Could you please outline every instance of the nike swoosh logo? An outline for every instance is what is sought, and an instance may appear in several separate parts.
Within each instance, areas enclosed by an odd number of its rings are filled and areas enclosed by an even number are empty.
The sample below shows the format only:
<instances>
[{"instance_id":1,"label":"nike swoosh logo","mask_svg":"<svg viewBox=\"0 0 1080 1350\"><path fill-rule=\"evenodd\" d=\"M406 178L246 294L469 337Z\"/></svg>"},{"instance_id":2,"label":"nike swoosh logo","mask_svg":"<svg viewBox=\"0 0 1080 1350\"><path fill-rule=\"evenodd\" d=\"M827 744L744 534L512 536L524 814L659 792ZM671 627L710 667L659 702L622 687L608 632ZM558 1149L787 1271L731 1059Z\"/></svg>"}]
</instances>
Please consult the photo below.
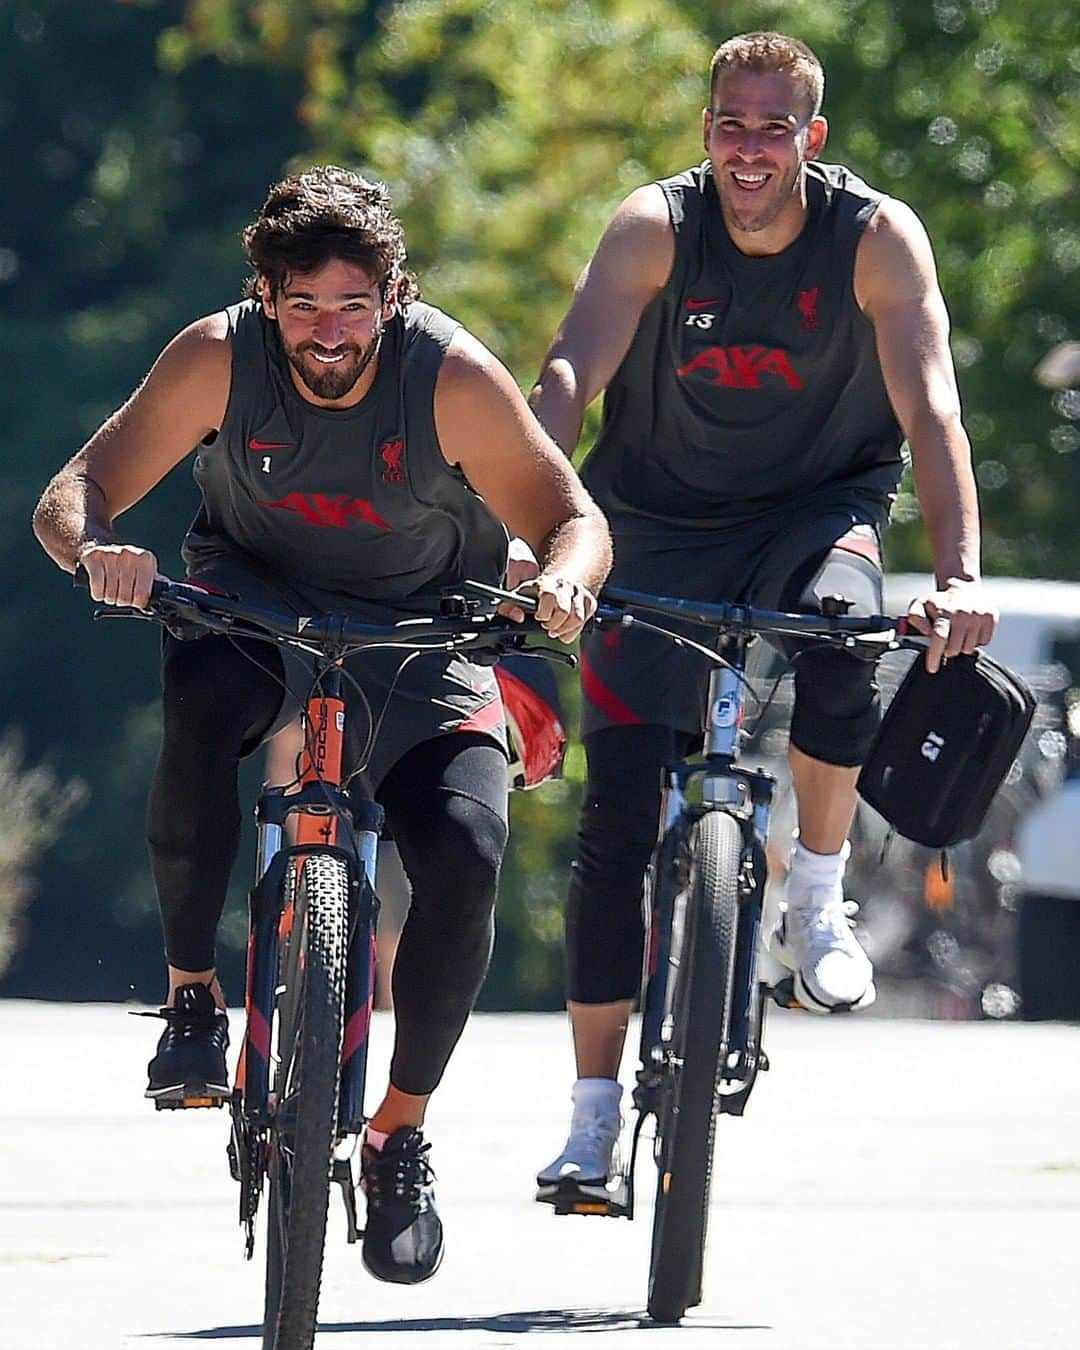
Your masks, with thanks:
<instances>
[{"instance_id":1,"label":"nike swoosh logo","mask_svg":"<svg viewBox=\"0 0 1080 1350\"><path fill-rule=\"evenodd\" d=\"M264 451L278 449L291 448L290 443L280 443L263 441L254 437L249 440L249 449L253 451Z\"/></svg>"},{"instance_id":2,"label":"nike swoosh logo","mask_svg":"<svg viewBox=\"0 0 1080 1350\"><path fill-rule=\"evenodd\" d=\"M686 306L689 310L699 310L721 305L725 302L722 296L717 298L706 300L695 300L689 299L685 302Z\"/></svg>"}]
</instances>

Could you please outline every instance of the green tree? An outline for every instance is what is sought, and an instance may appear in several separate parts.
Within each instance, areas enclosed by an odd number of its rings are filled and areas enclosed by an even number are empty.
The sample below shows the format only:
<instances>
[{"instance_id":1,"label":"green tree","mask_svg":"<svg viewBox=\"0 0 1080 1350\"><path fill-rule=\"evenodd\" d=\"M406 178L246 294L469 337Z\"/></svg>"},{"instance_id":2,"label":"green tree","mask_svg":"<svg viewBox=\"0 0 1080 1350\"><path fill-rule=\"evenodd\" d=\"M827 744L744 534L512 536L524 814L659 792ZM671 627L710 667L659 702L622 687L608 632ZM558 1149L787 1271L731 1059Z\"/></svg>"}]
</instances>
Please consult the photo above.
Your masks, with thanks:
<instances>
[{"instance_id":1,"label":"green tree","mask_svg":"<svg viewBox=\"0 0 1080 1350\"><path fill-rule=\"evenodd\" d=\"M1075 394L1046 395L1031 380L1031 370L1050 345L1068 335L1080 305L1080 231L1075 212L1080 164L1080 12L1047 0L1012 7L993 0L735 0L706 28L700 7L671 0L417 0L372 8L358 0L282 0L275 5L194 0L187 29L197 51L226 49L253 61L292 62L306 74L302 115L316 156L362 163L393 186L426 292L488 341L528 383L568 301L569 291L615 202L637 183L682 167L700 156L699 122L711 50L730 33L777 26L808 41L824 61L832 133L828 153L914 205L930 228L954 322L954 346L983 497L988 571L1069 577L1080 569L1080 547L1070 511L1080 476L1080 405ZM930 566L909 488L899 500L890 548L896 567Z\"/></svg>"},{"instance_id":2,"label":"green tree","mask_svg":"<svg viewBox=\"0 0 1080 1350\"><path fill-rule=\"evenodd\" d=\"M68 818L85 801L86 785L77 778L61 784L52 771L44 767L26 769L20 737L11 731L0 739L0 976L6 969L17 944L23 912L33 893L32 869L42 849L52 843Z\"/></svg>"},{"instance_id":3,"label":"green tree","mask_svg":"<svg viewBox=\"0 0 1080 1350\"><path fill-rule=\"evenodd\" d=\"M954 324L953 345L983 500L987 571L1069 577L1078 573L1080 548L1071 513L1080 479L1080 401L1069 391L1050 397L1031 380L1032 367L1080 311L1080 236L1075 213L1080 155L1080 21L1075 8L1038 0L1016 7L989 0L738 0L724 7L723 22L704 24L701 7L672 0L413 0L371 8L361 0L283 0L274 5L193 0L183 34L189 52L228 52L231 58L291 65L306 78L301 111L314 157L358 164L391 184L426 297L458 316L529 383L568 303L572 287L616 201L641 182L681 169L701 157L700 118L712 50L731 33L775 26L803 38L819 53L827 73L826 111L832 128L827 154L915 207L929 226ZM518 997L532 998L559 970L559 918L581 762L571 760L569 782L514 802L515 842L504 887L500 959L509 963ZM909 480L897 501L889 544L891 567L930 570L929 552Z\"/></svg>"},{"instance_id":4,"label":"green tree","mask_svg":"<svg viewBox=\"0 0 1080 1350\"><path fill-rule=\"evenodd\" d=\"M0 621L4 722L17 722L35 762L45 753L60 783L77 773L87 782L88 806L71 820L62 845L40 860L38 896L28 917L29 945L15 957L6 988L14 992L113 998L135 985L148 998L160 993L160 934L142 841L144 804L157 738L157 633L133 624L91 625L88 605L45 558L29 533L33 504L50 475L128 395L169 337L195 317L238 299L245 270L239 235L286 159L306 141L292 114L302 92L302 76L205 57L171 73L158 64L158 43L170 20L163 6L124 4L70 5L61 0L30 0L0 9L0 136L5 164L16 164L0 207L1 413L9 450L0 460L0 542L6 601ZM179 570L178 544L198 499L187 467L180 469L122 522L127 535L156 549L164 571ZM79 975L73 976L72 951L80 952Z\"/></svg>"},{"instance_id":5,"label":"green tree","mask_svg":"<svg viewBox=\"0 0 1080 1350\"><path fill-rule=\"evenodd\" d=\"M238 232L281 170L316 159L348 161L391 183L426 295L478 332L528 386L611 209L632 187L697 160L709 57L719 40L747 28L778 27L807 39L825 62L831 137L827 154L913 204L929 225L954 323L954 347L984 502L987 570L1075 578L1080 554L1071 512L1080 478L1080 402L1075 391L1044 392L1029 377L1035 362L1060 338L1080 336L1080 233L1075 212L1080 144L1080 14L1051 0L731 0L719 17L679 0L162 0L72 5L60 0L26 0L0 9L0 143L18 168L0 205L1 411L12 452L0 464L0 547L9 584L0 630L5 719L22 727L35 764L45 755L60 783L83 774L91 797L40 869L40 896L31 914L32 939L4 987L14 992L66 994L72 987L70 951L79 948L84 997L157 992L160 938L141 840L141 814L157 736L155 635L130 624L98 629L28 537L29 511L48 475L126 395L173 331L238 296L243 271ZM536 1006L558 999L560 915L581 758L575 751L566 781L514 800L515 843L502 890L500 946L487 998ZM156 547L167 571L178 567L177 543L196 496L184 466L124 522L128 535ZM928 565L916 504L907 490L898 501L889 549L895 568Z\"/></svg>"}]
</instances>

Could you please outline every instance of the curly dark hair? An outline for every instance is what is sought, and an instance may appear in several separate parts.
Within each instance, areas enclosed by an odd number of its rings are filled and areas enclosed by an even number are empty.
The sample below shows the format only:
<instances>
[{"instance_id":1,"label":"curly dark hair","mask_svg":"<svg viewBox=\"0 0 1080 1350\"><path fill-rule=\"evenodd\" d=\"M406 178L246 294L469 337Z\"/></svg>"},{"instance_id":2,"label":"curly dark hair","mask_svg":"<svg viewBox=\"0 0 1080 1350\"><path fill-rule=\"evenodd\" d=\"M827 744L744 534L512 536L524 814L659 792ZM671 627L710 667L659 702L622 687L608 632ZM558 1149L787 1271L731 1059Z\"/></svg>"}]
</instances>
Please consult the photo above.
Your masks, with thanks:
<instances>
[{"instance_id":1,"label":"curly dark hair","mask_svg":"<svg viewBox=\"0 0 1080 1350\"><path fill-rule=\"evenodd\" d=\"M266 279L275 298L294 272L314 271L333 258L361 266L373 275L383 294L396 282L398 304L403 307L421 294L414 275L404 269L406 254L402 223L392 214L389 190L385 185L336 166L326 164L284 179L271 187L257 219L243 231L243 240L254 275L246 282L245 295L257 296L260 279Z\"/></svg>"}]
</instances>

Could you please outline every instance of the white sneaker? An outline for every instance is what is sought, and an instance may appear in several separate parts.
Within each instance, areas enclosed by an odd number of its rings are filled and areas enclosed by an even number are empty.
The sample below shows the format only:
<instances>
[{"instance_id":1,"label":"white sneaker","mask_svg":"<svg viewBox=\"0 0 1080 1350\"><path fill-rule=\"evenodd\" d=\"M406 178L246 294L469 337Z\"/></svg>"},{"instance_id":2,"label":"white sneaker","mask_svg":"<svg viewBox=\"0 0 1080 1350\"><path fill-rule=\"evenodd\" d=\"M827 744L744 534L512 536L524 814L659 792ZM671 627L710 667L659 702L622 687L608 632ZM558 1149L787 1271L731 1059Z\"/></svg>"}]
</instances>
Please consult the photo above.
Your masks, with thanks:
<instances>
[{"instance_id":1,"label":"white sneaker","mask_svg":"<svg viewBox=\"0 0 1080 1350\"><path fill-rule=\"evenodd\" d=\"M780 902L778 919L766 936L768 953L793 974L795 995L800 1005L812 1011L821 1013L867 1008L876 998L872 964L856 939L853 930L853 917L858 908L856 902L844 900L835 887L813 887L796 903Z\"/></svg>"},{"instance_id":2,"label":"white sneaker","mask_svg":"<svg viewBox=\"0 0 1080 1350\"><path fill-rule=\"evenodd\" d=\"M604 1190L610 1178L621 1173L618 1145L622 1122L618 1106L621 1090L615 1082L608 1087L608 1080L584 1079L575 1084L572 1094L574 1108L569 1136L561 1153L546 1167L537 1174L538 1200L548 1199L560 1190L570 1189ZM594 1085L604 1084L604 1088L598 1093Z\"/></svg>"}]
</instances>

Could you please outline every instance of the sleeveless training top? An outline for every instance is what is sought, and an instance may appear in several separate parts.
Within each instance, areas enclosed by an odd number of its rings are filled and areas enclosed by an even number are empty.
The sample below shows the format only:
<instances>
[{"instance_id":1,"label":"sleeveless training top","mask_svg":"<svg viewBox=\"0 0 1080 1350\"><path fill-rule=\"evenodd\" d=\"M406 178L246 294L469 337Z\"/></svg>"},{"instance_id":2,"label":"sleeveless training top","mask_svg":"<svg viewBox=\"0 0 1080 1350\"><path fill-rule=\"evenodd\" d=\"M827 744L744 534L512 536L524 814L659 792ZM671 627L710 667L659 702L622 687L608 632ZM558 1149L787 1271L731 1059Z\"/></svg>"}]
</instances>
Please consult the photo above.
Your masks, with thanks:
<instances>
[{"instance_id":1,"label":"sleeveless training top","mask_svg":"<svg viewBox=\"0 0 1080 1350\"><path fill-rule=\"evenodd\" d=\"M386 324L375 381L363 401L348 410L324 409L305 400L296 389L275 327L254 300L227 309L232 347L232 389L220 433L197 453L194 474L204 500L183 547L189 567L225 555L253 563L277 579L319 597L317 608L355 609L355 601L377 601L403 612L429 611L441 588L465 577L496 583L505 566L507 531L442 454L435 429L433 403L436 379L457 323L433 307L417 302Z\"/></svg>"},{"instance_id":2,"label":"sleeveless training top","mask_svg":"<svg viewBox=\"0 0 1080 1350\"><path fill-rule=\"evenodd\" d=\"M386 325L374 383L360 404L345 410L324 409L305 400L294 385L276 327L250 299L226 310L232 347L232 384L220 432L199 447L193 472L204 499L181 549L189 573L260 605L302 614L345 612L357 620L380 623L411 614L437 612L440 589L467 578L500 584L506 564L507 531L442 453L436 432L433 400L438 373L458 323L431 306L415 301ZM502 709L491 668L437 652L409 660L402 650L373 650L349 659L347 669L364 694L350 712L349 732L365 745L356 767L370 792L405 751L426 740L460 728L488 733L506 749ZM304 654L282 647L290 694L273 731L294 717L311 684Z\"/></svg>"},{"instance_id":3,"label":"sleeveless training top","mask_svg":"<svg viewBox=\"0 0 1080 1350\"><path fill-rule=\"evenodd\" d=\"M622 537L641 538L677 531L739 528L771 516L811 494L840 486L885 504L900 482L902 436L884 388L871 324L859 310L852 287L855 252L864 227L883 197L841 166L807 164L808 219L801 235L779 254L751 258L734 247L724 222L709 162L661 182L675 235L675 260L667 285L644 311L628 353L606 390L601 434L583 469L583 479Z\"/></svg>"}]
</instances>

